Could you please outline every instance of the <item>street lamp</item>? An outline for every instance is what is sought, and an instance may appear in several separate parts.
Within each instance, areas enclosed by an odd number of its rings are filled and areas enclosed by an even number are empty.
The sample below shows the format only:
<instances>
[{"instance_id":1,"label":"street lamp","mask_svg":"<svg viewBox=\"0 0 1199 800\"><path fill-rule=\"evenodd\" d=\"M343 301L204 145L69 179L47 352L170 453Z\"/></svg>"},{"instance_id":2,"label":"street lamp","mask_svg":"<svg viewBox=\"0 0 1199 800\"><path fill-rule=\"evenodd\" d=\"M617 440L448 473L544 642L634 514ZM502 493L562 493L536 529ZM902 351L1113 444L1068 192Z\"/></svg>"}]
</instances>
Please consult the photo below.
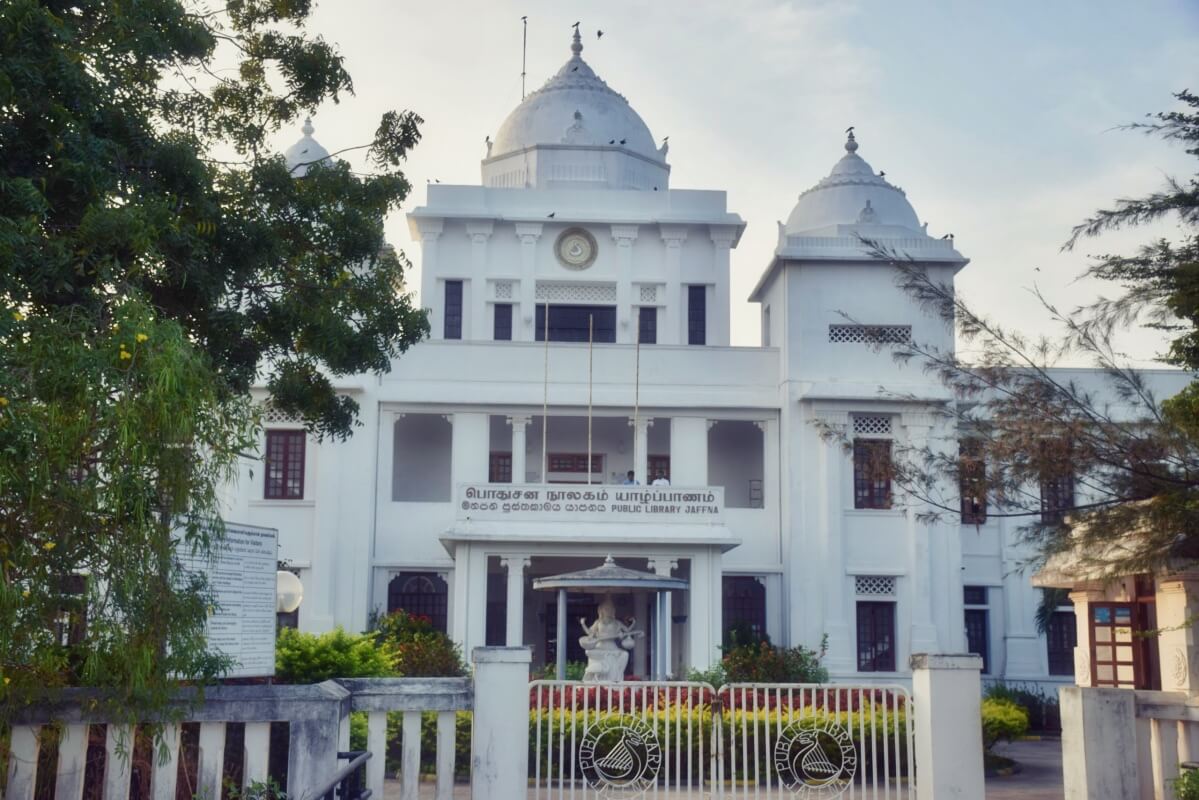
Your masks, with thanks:
<instances>
[{"instance_id":1,"label":"street lamp","mask_svg":"<svg viewBox=\"0 0 1199 800\"><path fill-rule=\"evenodd\" d=\"M297 610L303 600L303 586L298 576L288 570L278 570L276 575L277 603L276 611L280 614L289 614Z\"/></svg>"}]
</instances>

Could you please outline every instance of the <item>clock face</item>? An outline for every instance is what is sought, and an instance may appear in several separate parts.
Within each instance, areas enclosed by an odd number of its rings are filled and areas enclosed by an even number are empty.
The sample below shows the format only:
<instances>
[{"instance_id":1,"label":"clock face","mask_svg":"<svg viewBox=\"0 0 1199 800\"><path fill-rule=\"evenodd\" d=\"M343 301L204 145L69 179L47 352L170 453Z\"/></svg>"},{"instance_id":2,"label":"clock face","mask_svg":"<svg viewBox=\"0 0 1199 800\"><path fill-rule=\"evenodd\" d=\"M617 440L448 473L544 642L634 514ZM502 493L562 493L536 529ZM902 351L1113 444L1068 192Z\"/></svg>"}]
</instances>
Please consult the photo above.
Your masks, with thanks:
<instances>
[{"instance_id":1,"label":"clock face","mask_svg":"<svg viewBox=\"0 0 1199 800\"><path fill-rule=\"evenodd\" d=\"M558 238L556 245L556 253L559 260L564 266L573 269L586 269L595 261L597 247L595 240L588 231L578 228L572 228L563 232Z\"/></svg>"}]
</instances>

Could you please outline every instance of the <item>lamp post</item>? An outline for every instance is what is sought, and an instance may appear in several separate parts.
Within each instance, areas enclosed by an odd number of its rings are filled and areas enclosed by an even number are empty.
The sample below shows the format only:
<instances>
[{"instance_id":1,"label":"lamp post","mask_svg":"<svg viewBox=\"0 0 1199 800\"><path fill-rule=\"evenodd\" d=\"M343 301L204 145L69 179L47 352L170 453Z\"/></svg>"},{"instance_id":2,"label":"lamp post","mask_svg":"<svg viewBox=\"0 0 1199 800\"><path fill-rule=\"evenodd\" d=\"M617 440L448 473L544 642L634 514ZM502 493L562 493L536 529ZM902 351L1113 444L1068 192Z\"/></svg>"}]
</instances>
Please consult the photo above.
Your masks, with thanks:
<instances>
[{"instance_id":1,"label":"lamp post","mask_svg":"<svg viewBox=\"0 0 1199 800\"><path fill-rule=\"evenodd\" d=\"M303 600L303 586L298 576L287 570L277 570L276 577L276 603L277 623L280 615L293 613L297 610Z\"/></svg>"}]
</instances>

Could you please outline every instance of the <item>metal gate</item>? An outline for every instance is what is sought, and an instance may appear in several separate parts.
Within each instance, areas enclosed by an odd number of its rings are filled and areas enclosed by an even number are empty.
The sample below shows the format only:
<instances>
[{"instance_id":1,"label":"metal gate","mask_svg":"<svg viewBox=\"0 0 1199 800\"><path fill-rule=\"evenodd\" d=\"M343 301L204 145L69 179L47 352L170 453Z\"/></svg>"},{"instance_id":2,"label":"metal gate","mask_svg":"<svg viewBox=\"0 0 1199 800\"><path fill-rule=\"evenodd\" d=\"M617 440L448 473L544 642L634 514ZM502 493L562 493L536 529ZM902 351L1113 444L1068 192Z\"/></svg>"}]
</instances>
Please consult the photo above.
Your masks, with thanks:
<instances>
[{"instance_id":1,"label":"metal gate","mask_svg":"<svg viewBox=\"0 0 1199 800\"><path fill-rule=\"evenodd\" d=\"M718 691L708 684L691 682L633 682L618 684L589 684L567 681L534 681L530 686L530 798L712 798L882 798L898 800L915 796L910 695L904 687L782 684L729 684Z\"/></svg>"}]
</instances>

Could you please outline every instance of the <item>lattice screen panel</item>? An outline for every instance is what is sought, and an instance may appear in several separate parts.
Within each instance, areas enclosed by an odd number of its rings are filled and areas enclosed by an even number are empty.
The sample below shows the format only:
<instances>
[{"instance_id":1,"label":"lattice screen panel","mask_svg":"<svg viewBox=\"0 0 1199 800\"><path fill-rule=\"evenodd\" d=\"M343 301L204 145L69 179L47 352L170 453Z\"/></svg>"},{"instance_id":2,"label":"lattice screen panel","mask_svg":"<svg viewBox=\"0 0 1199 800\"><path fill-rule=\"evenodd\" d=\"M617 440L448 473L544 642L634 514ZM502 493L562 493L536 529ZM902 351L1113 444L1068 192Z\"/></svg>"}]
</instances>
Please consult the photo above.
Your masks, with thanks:
<instances>
[{"instance_id":1,"label":"lattice screen panel","mask_svg":"<svg viewBox=\"0 0 1199 800\"><path fill-rule=\"evenodd\" d=\"M907 344L911 342L911 326L905 325L869 325L835 324L829 326L828 339L829 343Z\"/></svg>"},{"instance_id":2,"label":"lattice screen panel","mask_svg":"<svg viewBox=\"0 0 1199 800\"><path fill-rule=\"evenodd\" d=\"M264 424L300 424L301 420L277 409L272 405L268 403L262 406L263 420Z\"/></svg>"},{"instance_id":3,"label":"lattice screen panel","mask_svg":"<svg viewBox=\"0 0 1199 800\"><path fill-rule=\"evenodd\" d=\"M892 430L891 417L874 415L853 415L853 433L858 436L891 436Z\"/></svg>"},{"instance_id":4,"label":"lattice screen panel","mask_svg":"<svg viewBox=\"0 0 1199 800\"><path fill-rule=\"evenodd\" d=\"M603 285L557 282L538 282L535 291L535 299L542 302L585 303L616 303L616 286L611 284Z\"/></svg>"},{"instance_id":5,"label":"lattice screen panel","mask_svg":"<svg viewBox=\"0 0 1199 800\"><path fill-rule=\"evenodd\" d=\"M495 299L500 300L511 300L513 297L513 281L494 281L494 287Z\"/></svg>"},{"instance_id":6,"label":"lattice screen panel","mask_svg":"<svg viewBox=\"0 0 1199 800\"><path fill-rule=\"evenodd\" d=\"M640 301L643 303L657 303L657 286L653 285L642 285L640 288Z\"/></svg>"},{"instance_id":7,"label":"lattice screen panel","mask_svg":"<svg viewBox=\"0 0 1199 800\"><path fill-rule=\"evenodd\" d=\"M895 596L896 579L892 576L855 576L855 586L856 594L860 596Z\"/></svg>"}]
</instances>

